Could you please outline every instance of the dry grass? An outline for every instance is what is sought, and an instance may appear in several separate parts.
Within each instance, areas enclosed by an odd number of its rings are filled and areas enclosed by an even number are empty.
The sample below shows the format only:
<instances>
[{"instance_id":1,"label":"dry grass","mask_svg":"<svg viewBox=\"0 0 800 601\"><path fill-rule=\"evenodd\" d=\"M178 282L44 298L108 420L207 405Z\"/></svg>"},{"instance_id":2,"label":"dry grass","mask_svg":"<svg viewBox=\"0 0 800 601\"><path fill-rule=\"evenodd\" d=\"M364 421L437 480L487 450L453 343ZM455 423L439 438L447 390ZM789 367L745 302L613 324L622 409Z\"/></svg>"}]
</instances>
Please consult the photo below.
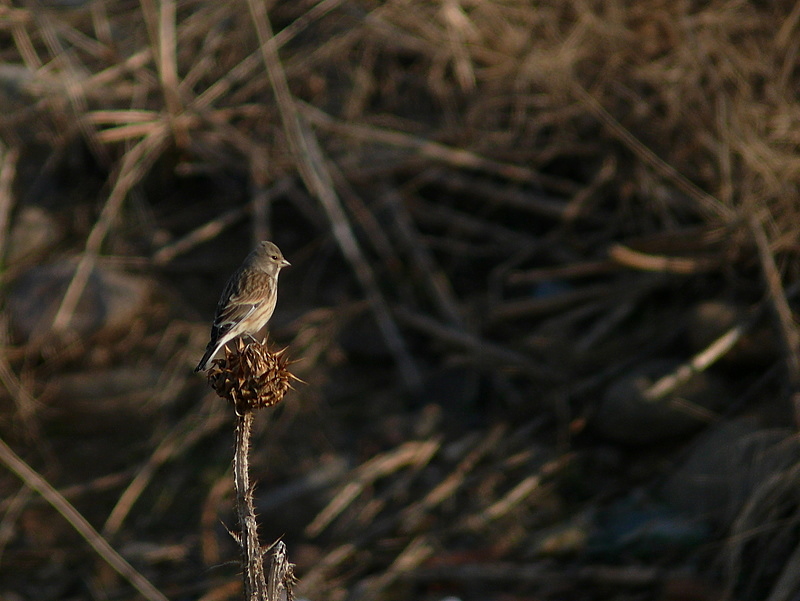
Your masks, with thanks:
<instances>
[{"instance_id":1,"label":"dry grass","mask_svg":"<svg viewBox=\"0 0 800 601\"><path fill-rule=\"evenodd\" d=\"M786 460L765 464L734 522L710 519L714 532L690 550L596 555L587 541L591 516L638 488L652 493L692 447L692 433L634 450L606 440L591 427L604 391L648 360L668 358L673 366L645 396L659 399L702 370L727 381L730 398L712 409L679 399L705 422L720 424L748 412L766 425L795 429L800 420L800 335L796 326L800 117L797 100L800 9L790 3L565 1L531 2L325 0L275 3L147 0L0 9L0 251L9 252L14 225L28 206L44 207L64 235L33 255L3 262L4 302L32 267L69 258L74 274L53 296L46 337L22 339L9 309L3 312L0 364L0 436L63 497L139 572L169 598L236 599L235 546L218 522L231 520L228 413L191 374L220 286L254 239L275 238L295 267L284 277L273 336L289 346L305 385L255 435L256 497L265 537L284 536L304 594L311 599L481 598L664 599L690 589L697 597L790 600L798 587L790 568L799 548L797 502L787 486L798 468L790 443L775 447ZM0 592L40 599L129 597L133 592L10 473L1 475ZM157 290L125 331L81 333L76 314L98 268L144 276ZM701 343L690 343L697 307L710 299L745 307L745 311ZM767 332L767 350L742 364L725 361L760 329ZM107 382L115 384L65 393L69 375ZM740 561L752 549L767 549L762 562Z\"/></svg>"}]
</instances>

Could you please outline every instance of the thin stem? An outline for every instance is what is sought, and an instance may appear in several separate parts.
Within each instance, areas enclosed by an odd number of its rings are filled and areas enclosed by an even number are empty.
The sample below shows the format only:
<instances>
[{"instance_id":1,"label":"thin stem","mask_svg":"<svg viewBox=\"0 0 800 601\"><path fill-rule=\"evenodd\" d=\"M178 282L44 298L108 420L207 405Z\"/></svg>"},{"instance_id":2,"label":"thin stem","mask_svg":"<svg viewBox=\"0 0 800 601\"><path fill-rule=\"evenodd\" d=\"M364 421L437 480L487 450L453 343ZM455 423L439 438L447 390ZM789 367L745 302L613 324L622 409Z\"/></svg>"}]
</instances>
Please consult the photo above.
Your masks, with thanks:
<instances>
[{"instance_id":1,"label":"thin stem","mask_svg":"<svg viewBox=\"0 0 800 601\"><path fill-rule=\"evenodd\" d=\"M254 414L252 410L244 410L241 414L237 414L236 435L236 444L234 460L234 480L237 510L241 531L240 546L242 554L245 597L248 601L266 601L268 597L261 548L258 537L258 531L249 472L249 453L252 428Z\"/></svg>"}]
</instances>

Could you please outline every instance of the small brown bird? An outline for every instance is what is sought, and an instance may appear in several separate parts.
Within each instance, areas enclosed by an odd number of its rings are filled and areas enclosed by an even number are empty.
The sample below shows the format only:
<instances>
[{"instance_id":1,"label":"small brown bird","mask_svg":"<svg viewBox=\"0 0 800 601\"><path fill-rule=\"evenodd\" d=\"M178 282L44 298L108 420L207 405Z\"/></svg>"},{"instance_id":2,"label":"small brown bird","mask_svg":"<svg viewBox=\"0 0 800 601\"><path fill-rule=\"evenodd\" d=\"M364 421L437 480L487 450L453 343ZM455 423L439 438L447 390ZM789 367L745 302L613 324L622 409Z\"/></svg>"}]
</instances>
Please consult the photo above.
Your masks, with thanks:
<instances>
[{"instance_id":1,"label":"small brown bird","mask_svg":"<svg viewBox=\"0 0 800 601\"><path fill-rule=\"evenodd\" d=\"M281 269L290 265L276 245L268 241L262 241L247 257L239 268L228 281L220 298L211 330L211 338L204 355L195 369L195 373L206 369L209 362L224 345L237 337L245 335L253 336L266 325L273 313L276 305L278 276Z\"/></svg>"}]
</instances>

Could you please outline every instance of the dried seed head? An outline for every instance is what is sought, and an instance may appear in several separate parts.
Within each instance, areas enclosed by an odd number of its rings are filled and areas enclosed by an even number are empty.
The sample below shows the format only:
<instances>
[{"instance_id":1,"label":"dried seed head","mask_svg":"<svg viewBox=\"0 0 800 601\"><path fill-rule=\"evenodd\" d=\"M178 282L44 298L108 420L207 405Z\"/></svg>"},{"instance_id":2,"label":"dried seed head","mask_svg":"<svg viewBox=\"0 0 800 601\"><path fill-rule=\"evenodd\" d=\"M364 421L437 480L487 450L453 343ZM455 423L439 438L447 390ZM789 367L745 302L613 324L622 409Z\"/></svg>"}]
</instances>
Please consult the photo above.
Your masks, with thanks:
<instances>
[{"instance_id":1,"label":"dried seed head","mask_svg":"<svg viewBox=\"0 0 800 601\"><path fill-rule=\"evenodd\" d=\"M275 405L280 402L291 387L291 380L296 379L288 370L289 361L283 350L273 353L263 344L253 341L246 344L239 338L232 350L226 347L224 359L214 360L207 374L210 385L220 397L227 399L232 403L237 413Z\"/></svg>"}]
</instances>

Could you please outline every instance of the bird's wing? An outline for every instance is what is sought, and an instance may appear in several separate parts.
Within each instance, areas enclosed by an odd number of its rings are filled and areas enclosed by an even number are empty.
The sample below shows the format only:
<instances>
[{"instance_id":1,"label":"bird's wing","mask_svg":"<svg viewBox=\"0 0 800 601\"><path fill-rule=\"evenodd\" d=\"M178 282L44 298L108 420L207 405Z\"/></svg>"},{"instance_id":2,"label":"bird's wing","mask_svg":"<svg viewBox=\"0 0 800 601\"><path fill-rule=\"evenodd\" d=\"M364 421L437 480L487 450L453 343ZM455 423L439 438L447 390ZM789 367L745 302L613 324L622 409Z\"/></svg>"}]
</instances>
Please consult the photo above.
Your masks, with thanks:
<instances>
[{"instance_id":1,"label":"bird's wing","mask_svg":"<svg viewBox=\"0 0 800 601\"><path fill-rule=\"evenodd\" d=\"M214 325L222 332L226 331L233 325L242 321L252 314L268 297L267 292L271 287L270 278L267 274L250 272L246 278L232 277L220 302Z\"/></svg>"}]
</instances>

